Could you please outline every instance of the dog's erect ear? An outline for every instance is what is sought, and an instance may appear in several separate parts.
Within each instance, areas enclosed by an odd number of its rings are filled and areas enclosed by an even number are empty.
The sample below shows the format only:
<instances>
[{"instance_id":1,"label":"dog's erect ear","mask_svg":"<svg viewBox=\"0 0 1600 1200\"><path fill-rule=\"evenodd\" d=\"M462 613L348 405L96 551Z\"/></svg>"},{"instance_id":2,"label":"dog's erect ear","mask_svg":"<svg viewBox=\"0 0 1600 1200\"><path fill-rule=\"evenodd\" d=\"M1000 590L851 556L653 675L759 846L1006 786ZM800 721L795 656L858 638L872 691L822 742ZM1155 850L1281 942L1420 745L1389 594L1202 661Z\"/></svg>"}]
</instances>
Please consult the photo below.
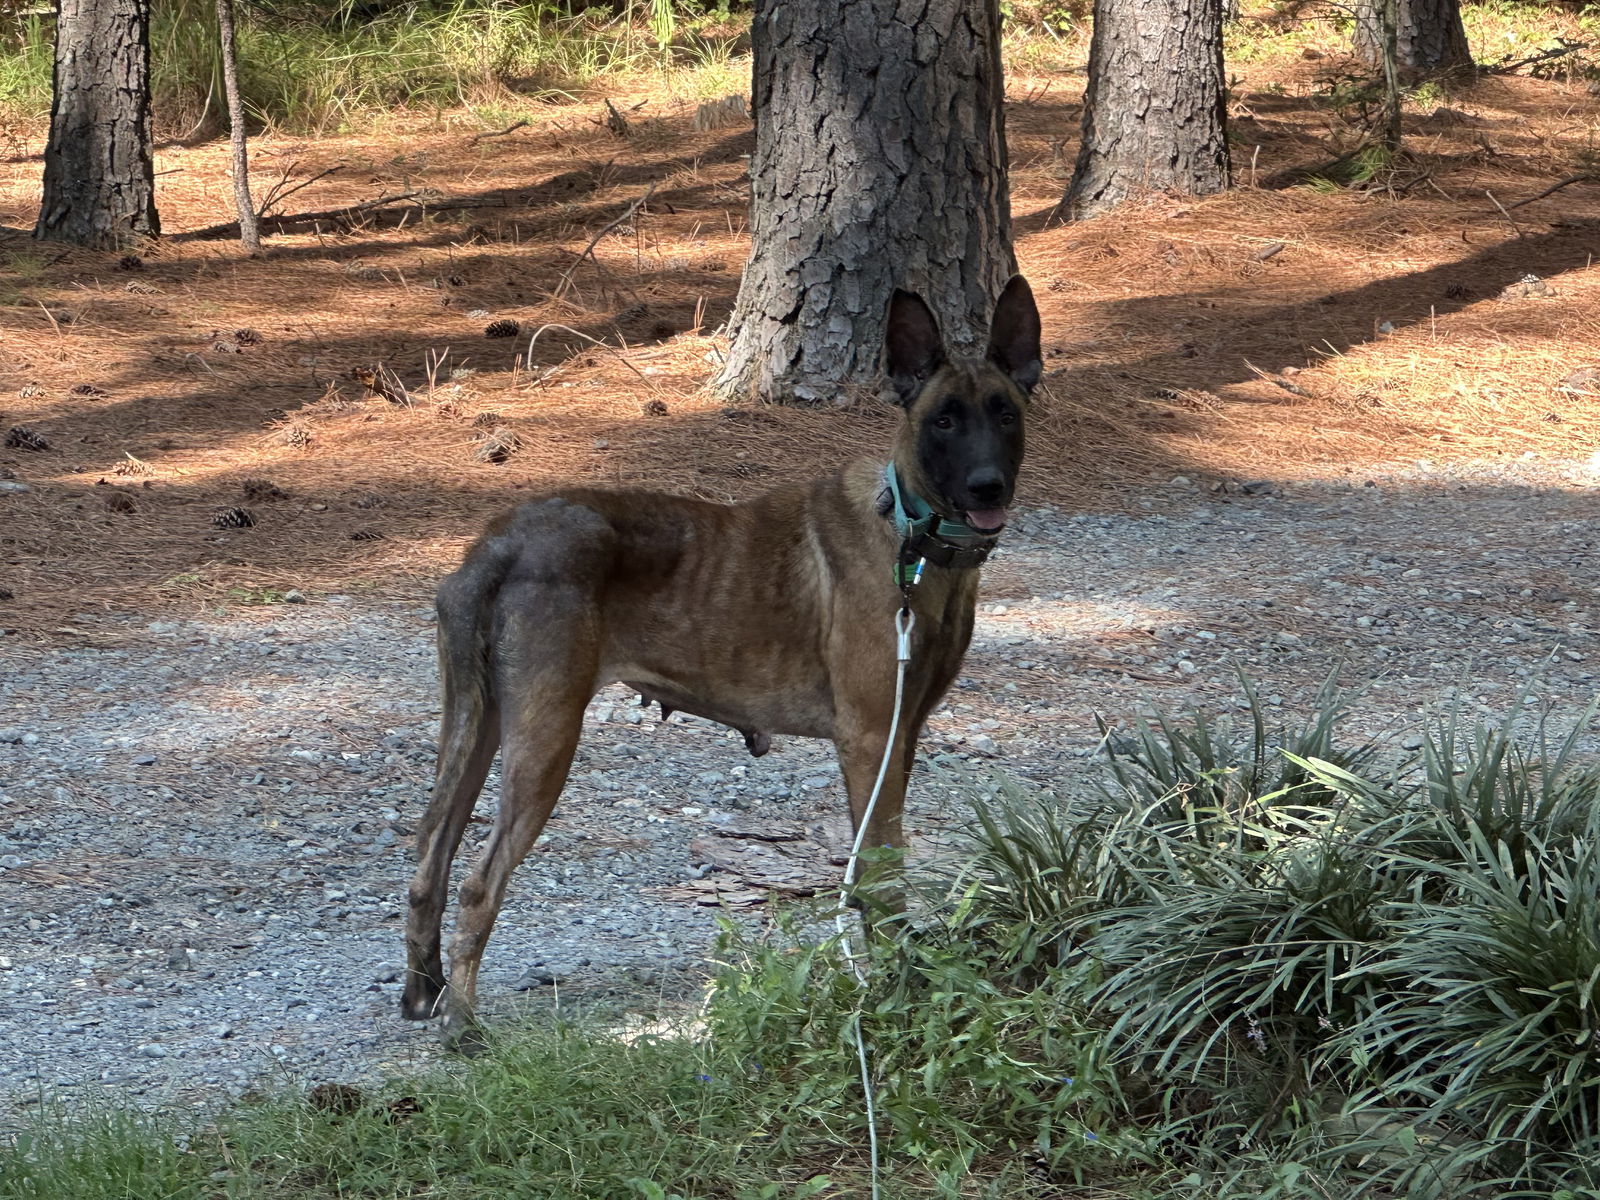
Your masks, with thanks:
<instances>
[{"instance_id":1,"label":"dog's erect ear","mask_svg":"<svg viewBox=\"0 0 1600 1200\"><path fill-rule=\"evenodd\" d=\"M908 406L929 378L946 360L941 334L934 314L918 295L896 288L890 300L886 323L884 364L885 373L893 386L900 406Z\"/></svg>"},{"instance_id":2,"label":"dog's erect ear","mask_svg":"<svg viewBox=\"0 0 1600 1200\"><path fill-rule=\"evenodd\" d=\"M1042 373L1041 344L1041 327L1034 296L1026 279L1020 273L1009 279L996 304L986 357L1009 376L1025 393L1029 393L1040 380Z\"/></svg>"}]
</instances>

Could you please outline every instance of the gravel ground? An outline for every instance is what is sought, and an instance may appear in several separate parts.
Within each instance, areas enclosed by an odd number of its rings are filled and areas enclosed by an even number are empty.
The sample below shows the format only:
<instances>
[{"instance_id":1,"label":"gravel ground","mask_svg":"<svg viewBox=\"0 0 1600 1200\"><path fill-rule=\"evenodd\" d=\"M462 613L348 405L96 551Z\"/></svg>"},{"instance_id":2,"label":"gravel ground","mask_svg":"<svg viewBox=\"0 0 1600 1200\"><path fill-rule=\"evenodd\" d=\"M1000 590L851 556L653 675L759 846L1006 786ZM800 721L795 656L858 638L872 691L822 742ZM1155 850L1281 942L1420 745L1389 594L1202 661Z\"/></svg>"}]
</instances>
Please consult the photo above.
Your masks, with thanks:
<instances>
[{"instance_id":1,"label":"gravel ground","mask_svg":"<svg viewBox=\"0 0 1600 1200\"><path fill-rule=\"evenodd\" d=\"M404 886L432 765L435 712L431 614L422 595L358 599L333 595L188 619L85 613L49 644L0 636L0 1113L102 1084L152 1103L200 1103L274 1073L308 1081L375 1077L437 1056L434 1031L397 1018ZM1349 681L1370 681L1356 723L1407 737L1450 698L1498 714L1528 685L1563 711L1579 711L1596 691L1594 482L1585 468L1520 463L1217 493L1180 479L1153 489L1128 513L1071 516L1043 508L1021 514L990 569L967 675L929 726L927 759L1042 782L1083 767L1095 744L1094 713L1116 718L1152 706L1236 706L1241 665L1271 703L1297 709L1336 663ZM737 735L692 719L660 723L613 688L590 707L591 729L551 828L518 874L486 960L480 994L493 1006L609 995L643 1009L692 992L715 928L712 888L752 900L751 879L800 891L833 878L844 835L842 794L827 745L783 738L766 759L749 759ZM924 849L945 844L966 821L954 771L915 780L908 825Z\"/></svg>"}]
</instances>

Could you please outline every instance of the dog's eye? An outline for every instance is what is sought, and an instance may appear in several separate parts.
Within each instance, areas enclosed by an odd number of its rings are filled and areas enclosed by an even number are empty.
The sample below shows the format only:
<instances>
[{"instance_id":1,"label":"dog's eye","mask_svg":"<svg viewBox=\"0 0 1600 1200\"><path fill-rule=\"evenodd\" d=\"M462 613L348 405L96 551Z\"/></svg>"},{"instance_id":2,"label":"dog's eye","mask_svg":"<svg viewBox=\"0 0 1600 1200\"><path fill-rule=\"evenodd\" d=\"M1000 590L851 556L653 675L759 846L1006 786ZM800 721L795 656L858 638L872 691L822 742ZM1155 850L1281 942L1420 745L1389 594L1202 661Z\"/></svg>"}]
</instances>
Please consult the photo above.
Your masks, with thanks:
<instances>
[{"instance_id":1,"label":"dog's eye","mask_svg":"<svg viewBox=\"0 0 1600 1200\"><path fill-rule=\"evenodd\" d=\"M1005 427L1009 427L1014 426L1017 422L1016 414L1009 412L1001 414L1000 420L1000 424Z\"/></svg>"},{"instance_id":2,"label":"dog's eye","mask_svg":"<svg viewBox=\"0 0 1600 1200\"><path fill-rule=\"evenodd\" d=\"M947 415L936 418L933 422L933 426L937 429L944 431L950 430L954 428L955 422L952 417Z\"/></svg>"}]
</instances>

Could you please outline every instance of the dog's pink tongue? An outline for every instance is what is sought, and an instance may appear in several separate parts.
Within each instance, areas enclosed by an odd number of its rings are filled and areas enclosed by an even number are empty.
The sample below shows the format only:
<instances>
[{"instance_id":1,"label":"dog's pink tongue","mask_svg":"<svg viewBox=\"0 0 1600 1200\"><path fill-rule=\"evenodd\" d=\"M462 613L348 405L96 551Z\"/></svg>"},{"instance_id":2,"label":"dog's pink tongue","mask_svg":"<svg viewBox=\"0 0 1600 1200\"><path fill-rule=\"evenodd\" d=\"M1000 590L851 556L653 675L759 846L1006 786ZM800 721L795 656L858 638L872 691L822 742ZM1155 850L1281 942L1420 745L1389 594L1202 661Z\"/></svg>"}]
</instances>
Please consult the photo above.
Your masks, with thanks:
<instances>
[{"instance_id":1,"label":"dog's pink tongue","mask_svg":"<svg viewBox=\"0 0 1600 1200\"><path fill-rule=\"evenodd\" d=\"M1006 524L1007 510L1003 508L984 510L968 510L965 514L967 523L974 529L980 532L992 532L1000 530Z\"/></svg>"}]
</instances>

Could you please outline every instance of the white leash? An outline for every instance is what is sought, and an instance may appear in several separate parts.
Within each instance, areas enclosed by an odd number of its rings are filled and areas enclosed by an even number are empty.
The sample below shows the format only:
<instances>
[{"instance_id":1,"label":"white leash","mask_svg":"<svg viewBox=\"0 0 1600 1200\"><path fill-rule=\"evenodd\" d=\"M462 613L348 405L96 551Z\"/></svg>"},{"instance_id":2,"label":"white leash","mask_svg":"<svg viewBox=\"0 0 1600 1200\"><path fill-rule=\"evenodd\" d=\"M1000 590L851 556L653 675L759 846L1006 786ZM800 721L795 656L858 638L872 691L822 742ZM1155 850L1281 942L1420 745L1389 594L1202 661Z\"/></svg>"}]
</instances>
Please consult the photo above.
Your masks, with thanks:
<instances>
[{"instance_id":1,"label":"white leash","mask_svg":"<svg viewBox=\"0 0 1600 1200\"><path fill-rule=\"evenodd\" d=\"M866 987L866 969L856 955L847 931L849 894L857 879L859 860L866 834L896 749L895 741L900 721L906 674L911 656L910 640L916 616L906 604L899 609L895 618L897 638L897 669L894 705L883 757L872 791L859 821L845 870L835 921L843 950L860 987ZM879 1150L874 1089L872 1085L867 1051L861 1027L861 1012L859 1006L850 1024L856 1046L868 1125L871 1200L879 1200Z\"/></svg>"}]
</instances>

